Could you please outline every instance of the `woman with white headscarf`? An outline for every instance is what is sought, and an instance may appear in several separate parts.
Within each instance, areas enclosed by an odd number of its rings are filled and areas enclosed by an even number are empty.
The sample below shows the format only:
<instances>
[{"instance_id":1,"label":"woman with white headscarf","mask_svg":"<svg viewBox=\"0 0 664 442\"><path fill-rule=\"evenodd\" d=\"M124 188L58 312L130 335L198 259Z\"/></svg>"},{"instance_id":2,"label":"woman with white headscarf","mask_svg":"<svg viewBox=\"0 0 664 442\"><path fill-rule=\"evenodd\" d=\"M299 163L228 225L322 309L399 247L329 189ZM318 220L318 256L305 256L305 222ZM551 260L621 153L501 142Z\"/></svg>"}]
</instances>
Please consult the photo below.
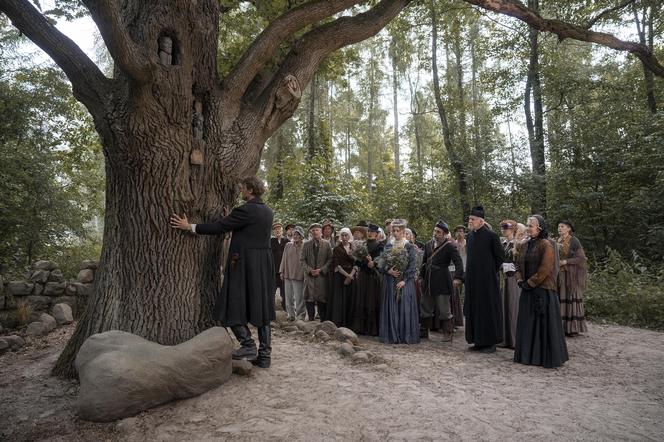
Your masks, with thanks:
<instances>
[{"instance_id":1,"label":"woman with white headscarf","mask_svg":"<svg viewBox=\"0 0 664 442\"><path fill-rule=\"evenodd\" d=\"M332 269L334 270L332 288L328 302L328 318L339 327L348 327L353 317L353 301L352 297L353 291L353 285L355 281L355 275L357 271L352 253L353 249L352 238L352 234L349 228L345 227L340 230L339 241L333 250L332 265Z\"/></svg>"}]
</instances>

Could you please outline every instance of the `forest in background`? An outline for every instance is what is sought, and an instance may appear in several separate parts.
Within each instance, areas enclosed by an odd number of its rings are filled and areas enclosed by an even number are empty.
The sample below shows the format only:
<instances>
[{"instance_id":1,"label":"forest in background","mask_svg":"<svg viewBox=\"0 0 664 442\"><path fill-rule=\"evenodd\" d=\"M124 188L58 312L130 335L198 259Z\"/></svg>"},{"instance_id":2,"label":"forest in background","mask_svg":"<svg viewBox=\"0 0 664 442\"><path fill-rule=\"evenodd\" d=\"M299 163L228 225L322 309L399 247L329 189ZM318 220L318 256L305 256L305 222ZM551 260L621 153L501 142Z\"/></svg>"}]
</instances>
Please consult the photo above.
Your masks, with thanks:
<instances>
[{"instance_id":1,"label":"forest in background","mask_svg":"<svg viewBox=\"0 0 664 442\"><path fill-rule=\"evenodd\" d=\"M460 225L470 205L483 204L492 225L507 217L523 222L528 213L542 212L553 227L558 219L571 219L592 263L588 303L589 314L631 324L664 327L664 298L660 289L664 280L664 205L660 202L664 187L664 120L661 113L662 81L648 72L638 59L582 42L564 40L532 30L515 20L478 10L460 1L417 1L376 37L332 54L319 69L296 114L273 135L264 148L261 171L269 186L267 199L280 220L307 224L331 217L339 227L366 220L382 223L388 217L405 216L425 240L437 218ZM100 253L104 186L103 152L87 112L71 95L69 83L59 69L42 61L4 17L0 15L0 262L3 274L18 274L37 257L53 259L66 269ZM602 2L578 1L538 2L531 0L527 4L546 15L619 33L646 44L662 57L663 9L660 1ZM258 2L256 6L241 5L224 17L236 32L220 35L224 56L217 59L220 73L228 72L246 46L283 8L286 2ZM75 11L62 10L51 13L57 20L73 19ZM108 71L108 57L100 52L97 62Z\"/></svg>"}]
</instances>

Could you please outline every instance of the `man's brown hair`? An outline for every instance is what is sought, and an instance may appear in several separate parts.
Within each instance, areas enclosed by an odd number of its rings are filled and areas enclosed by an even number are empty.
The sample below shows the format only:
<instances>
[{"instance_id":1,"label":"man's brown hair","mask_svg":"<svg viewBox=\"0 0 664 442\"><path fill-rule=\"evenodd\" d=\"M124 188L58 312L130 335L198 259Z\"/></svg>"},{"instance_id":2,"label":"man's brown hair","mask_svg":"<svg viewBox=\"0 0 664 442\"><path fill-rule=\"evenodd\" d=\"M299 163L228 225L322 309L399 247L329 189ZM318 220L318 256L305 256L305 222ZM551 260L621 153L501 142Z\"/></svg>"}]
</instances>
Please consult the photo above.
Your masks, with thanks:
<instances>
[{"instance_id":1,"label":"man's brown hair","mask_svg":"<svg viewBox=\"0 0 664 442\"><path fill-rule=\"evenodd\" d=\"M265 185L261 180L254 176L248 176L240 180L240 184L244 185L254 196L259 197L264 194L265 190Z\"/></svg>"}]
</instances>

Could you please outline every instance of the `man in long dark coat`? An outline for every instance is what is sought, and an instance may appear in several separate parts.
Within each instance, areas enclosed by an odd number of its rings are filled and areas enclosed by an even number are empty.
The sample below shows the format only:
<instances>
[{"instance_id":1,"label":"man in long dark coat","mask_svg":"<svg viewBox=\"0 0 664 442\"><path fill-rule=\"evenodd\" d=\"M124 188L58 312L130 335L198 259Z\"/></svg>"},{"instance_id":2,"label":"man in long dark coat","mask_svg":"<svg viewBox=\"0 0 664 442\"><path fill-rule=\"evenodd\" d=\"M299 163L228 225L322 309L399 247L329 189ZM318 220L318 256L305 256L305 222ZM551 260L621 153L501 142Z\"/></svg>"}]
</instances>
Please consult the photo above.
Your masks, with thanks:
<instances>
[{"instance_id":1,"label":"man in long dark coat","mask_svg":"<svg viewBox=\"0 0 664 442\"><path fill-rule=\"evenodd\" d=\"M453 318L450 305L450 298L453 292L453 285L460 285L463 281L463 267L460 255L454 243L449 237L449 227L444 221L439 220L434 228L433 239L425 244L422 265L420 271L422 294L420 301L420 337L427 338L436 306L438 309L442 323L443 341L451 341L454 329ZM453 282L448 268L452 262L455 267Z\"/></svg>"},{"instance_id":2,"label":"man in long dark coat","mask_svg":"<svg viewBox=\"0 0 664 442\"><path fill-rule=\"evenodd\" d=\"M474 344L470 349L474 351L495 352L497 344L503 341L503 323L498 272L504 260L504 252L499 237L487 227L484 221L484 211L482 206L477 206L471 210L468 222L468 226L471 231L467 239L467 256L465 282L464 314L466 318L466 325L465 330L467 343Z\"/></svg>"},{"instance_id":3,"label":"man in long dark coat","mask_svg":"<svg viewBox=\"0 0 664 442\"><path fill-rule=\"evenodd\" d=\"M226 327L230 327L242 347L233 352L233 359L247 359L260 368L270 367L271 351L270 321L275 319L275 273L270 242L270 236L273 219L273 212L260 198L265 189L263 183L255 177L247 177L240 181L240 194L247 203L233 209L229 215L216 222L207 224L189 224L186 217L181 218L177 215L172 215L171 220L172 227L204 235L214 235L233 232L230 244L227 262L224 269L224 278L222 288L217 298L215 309L215 317ZM258 328L259 345L258 352L247 323L251 323Z\"/></svg>"}]
</instances>

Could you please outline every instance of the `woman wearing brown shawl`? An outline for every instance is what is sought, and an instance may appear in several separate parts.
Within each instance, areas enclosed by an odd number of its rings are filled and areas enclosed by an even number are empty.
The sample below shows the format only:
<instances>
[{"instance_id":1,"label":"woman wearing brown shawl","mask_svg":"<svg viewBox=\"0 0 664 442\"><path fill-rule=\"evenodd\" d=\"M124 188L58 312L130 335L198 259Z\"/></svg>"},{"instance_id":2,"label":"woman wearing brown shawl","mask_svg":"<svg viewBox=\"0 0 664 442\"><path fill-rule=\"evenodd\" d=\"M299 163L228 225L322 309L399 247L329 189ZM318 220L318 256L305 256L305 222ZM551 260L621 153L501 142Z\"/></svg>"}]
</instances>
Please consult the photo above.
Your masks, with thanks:
<instances>
[{"instance_id":1,"label":"woman wearing brown shawl","mask_svg":"<svg viewBox=\"0 0 664 442\"><path fill-rule=\"evenodd\" d=\"M572 224L568 221L561 221L558 225L559 240L558 245L560 256L560 270L558 278L558 285L563 325L563 329L566 335L571 336L587 331L583 301L583 296L586 286L587 275L586 264L586 256L579 240L573 235L574 231Z\"/></svg>"},{"instance_id":2,"label":"woman wearing brown shawl","mask_svg":"<svg viewBox=\"0 0 664 442\"><path fill-rule=\"evenodd\" d=\"M347 227L340 230L340 240L333 250L332 263L331 267L334 272L332 290L330 298L328 302L328 316L332 322L339 327L346 327L350 326L353 318L353 301L352 296L354 291L355 275L357 271L352 253L351 232Z\"/></svg>"},{"instance_id":3,"label":"woman wearing brown shawl","mask_svg":"<svg viewBox=\"0 0 664 442\"><path fill-rule=\"evenodd\" d=\"M527 224L529 239L523 250L518 256L517 269L517 283L522 289L519 304L514 361L528 365L538 365L547 368L560 367L568 358L567 348L560 318L560 305L556 290L556 260L555 243L549 239L544 219L539 215L534 215L528 218Z\"/></svg>"}]
</instances>

